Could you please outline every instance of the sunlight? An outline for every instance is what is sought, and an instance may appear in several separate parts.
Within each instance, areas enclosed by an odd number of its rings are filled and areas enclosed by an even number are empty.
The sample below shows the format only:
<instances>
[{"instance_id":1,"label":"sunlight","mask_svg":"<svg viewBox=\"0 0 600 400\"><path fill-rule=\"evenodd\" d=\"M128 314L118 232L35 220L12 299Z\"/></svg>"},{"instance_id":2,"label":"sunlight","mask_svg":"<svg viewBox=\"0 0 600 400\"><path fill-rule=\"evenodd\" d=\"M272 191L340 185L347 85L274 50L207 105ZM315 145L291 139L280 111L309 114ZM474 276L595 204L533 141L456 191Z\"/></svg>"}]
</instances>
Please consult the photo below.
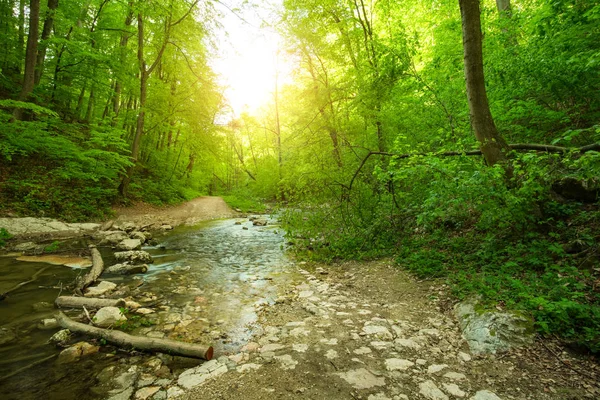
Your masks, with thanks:
<instances>
[{"instance_id":1,"label":"sunlight","mask_svg":"<svg viewBox=\"0 0 600 400\"><path fill-rule=\"evenodd\" d=\"M255 14L248 11L240 11L235 15L227 9L221 22L225 31L220 38L220 57L214 61L215 72L219 73L221 84L226 87L225 95L234 115L238 116L243 112L253 112L272 99L276 83L276 75L280 86L289 80L291 68L282 56L278 55L281 39L278 34L267 28L261 28L261 16Z\"/></svg>"}]
</instances>

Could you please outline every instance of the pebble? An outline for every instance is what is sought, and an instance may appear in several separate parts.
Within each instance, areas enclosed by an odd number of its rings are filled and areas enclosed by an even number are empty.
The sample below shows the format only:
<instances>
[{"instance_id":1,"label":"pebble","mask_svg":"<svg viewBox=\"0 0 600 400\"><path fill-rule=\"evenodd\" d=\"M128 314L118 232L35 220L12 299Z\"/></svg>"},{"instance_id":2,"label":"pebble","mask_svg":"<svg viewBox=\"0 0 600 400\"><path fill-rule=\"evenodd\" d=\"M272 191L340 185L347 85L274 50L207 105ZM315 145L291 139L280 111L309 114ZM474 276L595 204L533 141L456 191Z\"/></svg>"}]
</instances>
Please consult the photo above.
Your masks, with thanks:
<instances>
[{"instance_id":1,"label":"pebble","mask_svg":"<svg viewBox=\"0 0 600 400\"><path fill-rule=\"evenodd\" d=\"M494 393L487 390L481 390L483 391L478 391L475 395L470 398L469 400L503 400Z\"/></svg>"},{"instance_id":2,"label":"pebble","mask_svg":"<svg viewBox=\"0 0 600 400\"><path fill-rule=\"evenodd\" d=\"M453 396L461 398L465 397L466 393L459 388L458 385L452 383L452 384L443 383L443 386L446 391Z\"/></svg>"},{"instance_id":3,"label":"pebble","mask_svg":"<svg viewBox=\"0 0 600 400\"><path fill-rule=\"evenodd\" d=\"M430 365L428 368L427 372L430 374L434 374L441 371L449 366L445 364L436 364L434 365Z\"/></svg>"}]
</instances>

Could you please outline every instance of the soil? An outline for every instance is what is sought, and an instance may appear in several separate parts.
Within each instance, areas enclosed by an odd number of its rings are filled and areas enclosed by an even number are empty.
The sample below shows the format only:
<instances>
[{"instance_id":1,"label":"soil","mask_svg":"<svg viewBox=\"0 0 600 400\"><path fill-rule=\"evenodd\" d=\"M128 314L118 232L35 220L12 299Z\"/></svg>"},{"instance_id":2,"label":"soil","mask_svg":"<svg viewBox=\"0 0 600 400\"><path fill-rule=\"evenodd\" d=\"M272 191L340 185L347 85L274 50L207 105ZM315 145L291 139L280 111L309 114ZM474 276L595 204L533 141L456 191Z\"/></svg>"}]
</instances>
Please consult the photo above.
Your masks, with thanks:
<instances>
[{"instance_id":1,"label":"soil","mask_svg":"<svg viewBox=\"0 0 600 400\"><path fill-rule=\"evenodd\" d=\"M368 262L350 262L327 266L314 264L301 266L307 282L290 289L288 300L266 308L260 317L266 331L243 356L243 360L237 368L215 378L181 397L188 400L215 399L364 399L372 400L397 399L423 399L440 400L457 398L480 399L600 399L600 368L592 358L570 354L553 341L538 341L532 346L497 355L475 356L469 354L469 347L461 336L457 322L449 304L448 288L441 282L416 280L407 273L394 266L390 259ZM277 350L264 352L266 345ZM369 326L382 327L368 331Z\"/></svg>"},{"instance_id":2,"label":"soil","mask_svg":"<svg viewBox=\"0 0 600 400\"><path fill-rule=\"evenodd\" d=\"M169 206L163 207L155 206L144 203L137 203L131 206L114 208L115 213L119 222L132 222L138 226L142 226L154 224L165 224L173 226L184 225L193 225L201 221L224 218L232 218L240 215L231 209L221 197L203 196L177 206Z\"/></svg>"}]
</instances>

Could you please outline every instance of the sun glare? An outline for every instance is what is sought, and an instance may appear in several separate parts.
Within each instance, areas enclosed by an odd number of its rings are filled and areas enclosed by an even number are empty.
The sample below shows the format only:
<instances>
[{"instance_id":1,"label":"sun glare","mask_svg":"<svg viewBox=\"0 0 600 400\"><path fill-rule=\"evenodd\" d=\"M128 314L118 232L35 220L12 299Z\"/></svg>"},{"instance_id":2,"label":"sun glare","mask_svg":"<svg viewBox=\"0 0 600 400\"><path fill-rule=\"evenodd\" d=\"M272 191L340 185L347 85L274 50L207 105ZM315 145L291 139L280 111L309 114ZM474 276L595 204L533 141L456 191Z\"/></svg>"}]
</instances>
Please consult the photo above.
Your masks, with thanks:
<instances>
[{"instance_id":1,"label":"sun glare","mask_svg":"<svg viewBox=\"0 0 600 400\"><path fill-rule=\"evenodd\" d=\"M282 57L278 56L280 37L274 32L266 28L259 28L261 24L260 18L255 15L235 15L231 12L227 11L222 21L223 29L228 33L220 38L220 57L214 62L214 67L221 79L222 85L226 87L225 95L234 115L238 116L243 112L252 112L257 110L266 103L272 100L277 80L280 84L288 80L291 69ZM240 16L246 21L241 21Z\"/></svg>"}]
</instances>

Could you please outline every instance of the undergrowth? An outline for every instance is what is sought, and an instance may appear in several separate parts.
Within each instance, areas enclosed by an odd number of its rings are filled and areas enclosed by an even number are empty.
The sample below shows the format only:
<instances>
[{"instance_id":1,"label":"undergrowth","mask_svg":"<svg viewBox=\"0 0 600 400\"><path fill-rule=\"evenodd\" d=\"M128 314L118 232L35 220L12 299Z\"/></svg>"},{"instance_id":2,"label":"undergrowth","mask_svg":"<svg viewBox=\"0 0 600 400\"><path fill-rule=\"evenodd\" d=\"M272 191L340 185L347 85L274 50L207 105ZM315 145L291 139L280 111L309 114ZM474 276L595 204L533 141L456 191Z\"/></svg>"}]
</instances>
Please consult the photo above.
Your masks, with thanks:
<instances>
[{"instance_id":1,"label":"undergrowth","mask_svg":"<svg viewBox=\"0 0 600 400\"><path fill-rule=\"evenodd\" d=\"M553 189L554 183L566 178L584 181L589 186L597 185L600 174L600 154L593 153L582 157L565 158L549 155L515 155L513 177L508 181L501 167L490 168L465 157L453 159L426 157L399 165L392 163L384 168L374 168L372 176L356 183L351 194L340 192L339 199L332 199L330 204L309 204L287 212L283 218L289 239L299 257L328 262L338 259L364 259L395 255L398 266L410 270L421 279L434 278L446 279L458 300L477 294L488 307L523 311L534 319L538 334L559 336L595 352L600 351L600 211L597 203L585 204L559 196Z\"/></svg>"}]
</instances>

